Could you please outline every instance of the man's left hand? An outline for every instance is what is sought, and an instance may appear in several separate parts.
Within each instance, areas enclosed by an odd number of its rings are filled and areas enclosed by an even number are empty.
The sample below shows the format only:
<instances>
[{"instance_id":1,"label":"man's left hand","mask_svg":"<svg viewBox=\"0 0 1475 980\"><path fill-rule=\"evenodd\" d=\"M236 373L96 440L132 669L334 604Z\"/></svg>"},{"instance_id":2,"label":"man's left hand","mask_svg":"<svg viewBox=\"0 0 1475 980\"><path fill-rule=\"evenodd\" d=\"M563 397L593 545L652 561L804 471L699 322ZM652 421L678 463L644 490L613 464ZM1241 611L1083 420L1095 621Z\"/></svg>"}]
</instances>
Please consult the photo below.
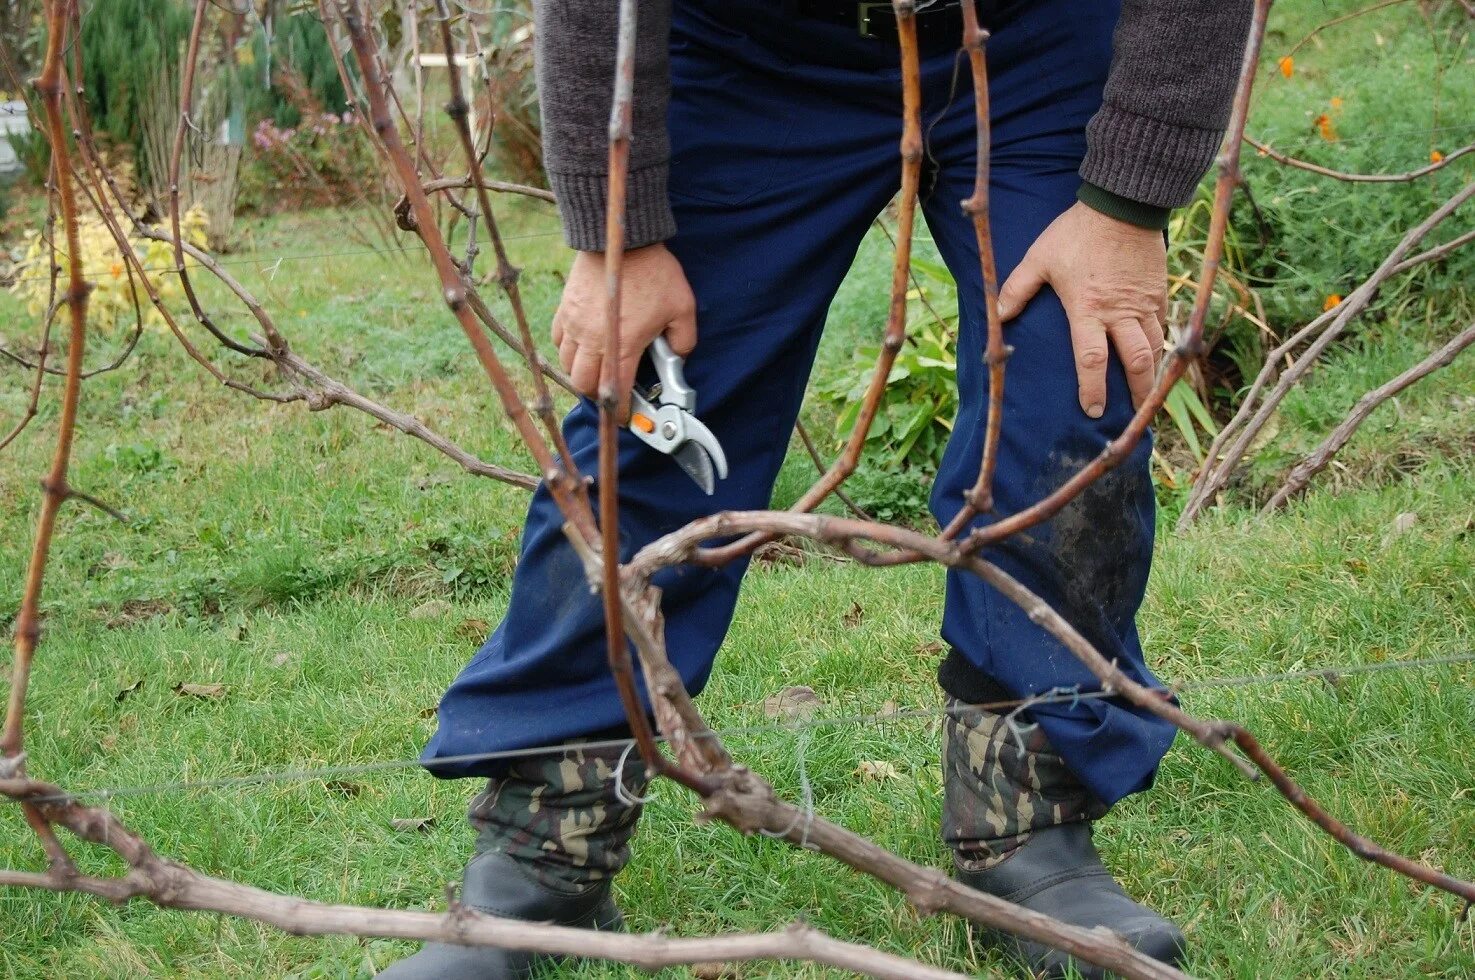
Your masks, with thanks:
<instances>
[{"instance_id":1,"label":"man's left hand","mask_svg":"<svg viewBox=\"0 0 1475 980\"><path fill-rule=\"evenodd\" d=\"M1080 406L1090 418L1100 418L1106 409L1108 342L1114 347L1126 371L1134 405L1140 404L1152 388L1164 345L1166 308L1166 253L1163 233L1114 219L1077 201L1042 233L999 291L1000 319L1007 321L1017 316L1045 283L1051 286L1060 298L1068 318L1078 379Z\"/></svg>"}]
</instances>

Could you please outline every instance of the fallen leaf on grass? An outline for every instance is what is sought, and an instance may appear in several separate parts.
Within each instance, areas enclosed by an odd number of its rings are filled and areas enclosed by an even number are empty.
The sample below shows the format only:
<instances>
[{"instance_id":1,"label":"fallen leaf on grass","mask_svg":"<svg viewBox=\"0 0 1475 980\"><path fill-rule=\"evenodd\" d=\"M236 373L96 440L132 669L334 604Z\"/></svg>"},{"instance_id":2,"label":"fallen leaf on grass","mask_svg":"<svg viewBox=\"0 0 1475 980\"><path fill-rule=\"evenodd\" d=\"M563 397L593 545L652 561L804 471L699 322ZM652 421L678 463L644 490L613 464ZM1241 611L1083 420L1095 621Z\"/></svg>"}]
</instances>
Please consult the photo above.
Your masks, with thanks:
<instances>
[{"instance_id":1,"label":"fallen leaf on grass","mask_svg":"<svg viewBox=\"0 0 1475 980\"><path fill-rule=\"evenodd\" d=\"M203 699L222 699L227 691L226 685L219 683L205 684L181 683L176 685L171 689L178 695L195 697Z\"/></svg>"},{"instance_id":2,"label":"fallen leaf on grass","mask_svg":"<svg viewBox=\"0 0 1475 980\"><path fill-rule=\"evenodd\" d=\"M443 616L451 611L452 607L449 601L442 599L431 599L415 607L408 613L408 617L413 620L424 620L436 618Z\"/></svg>"},{"instance_id":3,"label":"fallen leaf on grass","mask_svg":"<svg viewBox=\"0 0 1475 980\"><path fill-rule=\"evenodd\" d=\"M144 678L139 678L118 691L115 697L115 701L121 703L130 695L134 693L141 688L144 683Z\"/></svg>"},{"instance_id":4,"label":"fallen leaf on grass","mask_svg":"<svg viewBox=\"0 0 1475 980\"><path fill-rule=\"evenodd\" d=\"M394 830L404 832L426 832L435 825L436 817L419 817L417 818L392 818L389 823Z\"/></svg>"},{"instance_id":5,"label":"fallen leaf on grass","mask_svg":"<svg viewBox=\"0 0 1475 980\"><path fill-rule=\"evenodd\" d=\"M844 615L843 620L845 627L852 628L859 626L862 622L864 618L864 609L858 601L853 601L849 611Z\"/></svg>"},{"instance_id":6,"label":"fallen leaf on grass","mask_svg":"<svg viewBox=\"0 0 1475 980\"><path fill-rule=\"evenodd\" d=\"M692 964L691 974L695 980L736 980L743 975L741 970L734 964L718 962Z\"/></svg>"},{"instance_id":7,"label":"fallen leaf on grass","mask_svg":"<svg viewBox=\"0 0 1475 980\"><path fill-rule=\"evenodd\" d=\"M487 638L491 631L491 627L487 620L476 618L469 618L462 621L456 628L456 634L460 637L480 643Z\"/></svg>"},{"instance_id":8,"label":"fallen leaf on grass","mask_svg":"<svg viewBox=\"0 0 1475 980\"><path fill-rule=\"evenodd\" d=\"M1411 531L1417 523L1419 514L1412 512L1404 512L1397 515L1382 540L1381 544L1385 548L1395 540Z\"/></svg>"},{"instance_id":9,"label":"fallen leaf on grass","mask_svg":"<svg viewBox=\"0 0 1475 980\"><path fill-rule=\"evenodd\" d=\"M166 601L158 599L129 599L122 603L117 612L105 621L106 627L110 629L123 628L170 612L173 607Z\"/></svg>"},{"instance_id":10,"label":"fallen leaf on grass","mask_svg":"<svg viewBox=\"0 0 1475 980\"><path fill-rule=\"evenodd\" d=\"M1294 61L1293 57L1288 55L1281 58L1278 63L1279 69L1284 78L1291 78L1294 73Z\"/></svg>"},{"instance_id":11,"label":"fallen leaf on grass","mask_svg":"<svg viewBox=\"0 0 1475 980\"><path fill-rule=\"evenodd\" d=\"M787 542L775 541L763 545L754 553L753 558L755 562L771 566L784 565L796 567L801 567L806 564L809 556L803 549Z\"/></svg>"},{"instance_id":12,"label":"fallen leaf on grass","mask_svg":"<svg viewBox=\"0 0 1475 980\"><path fill-rule=\"evenodd\" d=\"M363 788L360 784L339 780L331 780L324 784L326 790L348 797L357 797L362 792Z\"/></svg>"},{"instance_id":13,"label":"fallen leaf on grass","mask_svg":"<svg viewBox=\"0 0 1475 980\"><path fill-rule=\"evenodd\" d=\"M934 640L917 646L914 652L924 655L934 655L944 652L944 646L942 642Z\"/></svg>"},{"instance_id":14,"label":"fallen leaf on grass","mask_svg":"<svg viewBox=\"0 0 1475 980\"><path fill-rule=\"evenodd\" d=\"M810 718L823 706L823 702L813 690L806 686L787 687L778 693L767 698L762 703L762 709L766 718Z\"/></svg>"},{"instance_id":15,"label":"fallen leaf on grass","mask_svg":"<svg viewBox=\"0 0 1475 980\"><path fill-rule=\"evenodd\" d=\"M1268 445L1278 436L1281 427L1279 412L1273 412L1266 423L1250 442L1247 452L1254 454Z\"/></svg>"},{"instance_id":16,"label":"fallen leaf on grass","mask_svg":"<svg viewBox=\"0 0 1475 980\"><path fill-rule=\"evenodd\" d=\"M289 651L284 651L276 653L272 660L273 666L280 667L288 663L292 655Z\"/></svg>"},{"instance_id":17,"label":"fallen leaf on grass","mask_svg":"<svg viewBox=\"0 0 1475 980\"><path fill-rule=\"evenodd\" d=\"M900 773L893 763L881 760L862 761L853 773L863 778L878 781L900 779Z\"/></svg>"},{"instance_id":18,"label":"fallen leaf on grass","mask_svg":"<svg viewBox=\"0 0 1475 980\"><path fill-rule=\"evenodd\" d=\"M889 699L882 704L880 711L876 714L878 718L890 718L899 715L902 709L898 703L894 700Z\"/></svg>"}]
</instances>

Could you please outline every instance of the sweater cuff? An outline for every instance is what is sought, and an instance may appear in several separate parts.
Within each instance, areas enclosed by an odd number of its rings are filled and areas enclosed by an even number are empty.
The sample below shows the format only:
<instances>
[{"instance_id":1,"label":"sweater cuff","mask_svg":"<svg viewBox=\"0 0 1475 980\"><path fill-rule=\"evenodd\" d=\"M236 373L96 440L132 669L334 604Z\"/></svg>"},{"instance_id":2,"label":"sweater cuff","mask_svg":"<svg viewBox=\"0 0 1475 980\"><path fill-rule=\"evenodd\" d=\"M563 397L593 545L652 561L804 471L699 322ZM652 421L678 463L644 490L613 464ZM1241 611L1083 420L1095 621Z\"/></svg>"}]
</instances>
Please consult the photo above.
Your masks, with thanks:
<instances>
[{"instance_id":1,"label":"sweater cuff","mask_svg":"<svg viewBox=\"0 0 1475 980\"><path fill-rule=\"evenodd\" d=\"M605 235L608 177L604 175L574 175L549 172L548 176L562 222L565 240L569 247L582 251L604 251ZM627 186L625 249L633 249L663 241L674 236L676 228L667 193L667 168L665 163L629 173Z\"/></svg>"},{"instance_id":2,"label":"sweater cuff","mask_svg":"<svg viewBox=\"0 0 1475 980\"><path fill-rule=\"evenodd\" d=\"M1144 203L1120 196L1091 183L1083 183L1077 192L1077 199L1097 212L1121 221L1145 228L1156 230L1166 230L1172 209Z\"/></svg>"},{"instance_id":3,"label":"sweater cuff","mask_svg":"<svg viewBox=\"0 0 1475 980\"><path fill-rule=\"evenodd\" d=\"M1170 209L1190 202L1197 185L1213 161L1223 137L1222 130L1175 125L1109 105L1103 105L1087 126L1088 152L1079 172L1083 180L1124 199Z\"/></svg>"}]
</instances>

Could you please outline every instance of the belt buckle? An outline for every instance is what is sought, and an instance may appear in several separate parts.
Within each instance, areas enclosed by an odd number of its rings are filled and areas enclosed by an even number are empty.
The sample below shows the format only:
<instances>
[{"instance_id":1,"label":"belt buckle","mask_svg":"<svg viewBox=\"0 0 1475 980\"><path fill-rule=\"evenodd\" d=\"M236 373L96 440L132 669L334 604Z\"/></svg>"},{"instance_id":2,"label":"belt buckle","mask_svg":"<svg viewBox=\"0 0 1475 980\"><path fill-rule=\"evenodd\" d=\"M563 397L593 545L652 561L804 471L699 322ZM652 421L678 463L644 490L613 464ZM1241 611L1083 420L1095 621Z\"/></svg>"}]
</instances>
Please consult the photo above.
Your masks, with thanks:
<instances>
[{"instance_id":1,"label":"belt buckle","mask_svg":"<svg viewBox=\"0 0 1475 980\"><path fill-rule=\"evenodd\" d=\"M876 38L876 34L873 33L870 20L872 11L878 8L885 8L889 10L893 7L890 0L866 0L857 4L857 29L860 36L867 38Z\"/></svg>"}]
</instances>

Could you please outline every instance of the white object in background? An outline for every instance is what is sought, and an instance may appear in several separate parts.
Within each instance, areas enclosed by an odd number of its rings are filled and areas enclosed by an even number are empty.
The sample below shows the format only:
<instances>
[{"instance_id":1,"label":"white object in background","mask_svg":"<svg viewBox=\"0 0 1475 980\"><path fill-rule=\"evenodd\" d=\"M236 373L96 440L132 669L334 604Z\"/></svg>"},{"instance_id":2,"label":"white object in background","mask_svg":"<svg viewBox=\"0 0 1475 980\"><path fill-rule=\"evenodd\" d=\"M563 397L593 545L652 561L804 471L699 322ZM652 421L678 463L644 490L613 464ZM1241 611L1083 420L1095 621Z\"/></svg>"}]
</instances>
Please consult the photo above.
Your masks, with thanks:
<instances>
[{"instance_id":1,"label":"white object in background","mask_svg":"<svg viewBox=\"0 0 1475 980\"><path fill-rule=\"evenodd\" d=\"M463 95L468 96L468 126L472 134L478 134L475 106L473 79L475 67L482 59L482 55L459 53L454 56L454 69L462 74ZM426 53L417 54L416 59L422 68L451 68L451 64L444 53Z\"/></svg>"},{"instance_id":2,"label":"white object in background","mask_svg":"<svg viewBox=\"0 0 1475 980\"><path fill-rule=\"evenodd\" d=\"M25 134L30 130L26 103L22 100L0 101L0 173L4 173L21 170L21 164L5 135L10 133Z\"/></svg>"}]
</instances>

